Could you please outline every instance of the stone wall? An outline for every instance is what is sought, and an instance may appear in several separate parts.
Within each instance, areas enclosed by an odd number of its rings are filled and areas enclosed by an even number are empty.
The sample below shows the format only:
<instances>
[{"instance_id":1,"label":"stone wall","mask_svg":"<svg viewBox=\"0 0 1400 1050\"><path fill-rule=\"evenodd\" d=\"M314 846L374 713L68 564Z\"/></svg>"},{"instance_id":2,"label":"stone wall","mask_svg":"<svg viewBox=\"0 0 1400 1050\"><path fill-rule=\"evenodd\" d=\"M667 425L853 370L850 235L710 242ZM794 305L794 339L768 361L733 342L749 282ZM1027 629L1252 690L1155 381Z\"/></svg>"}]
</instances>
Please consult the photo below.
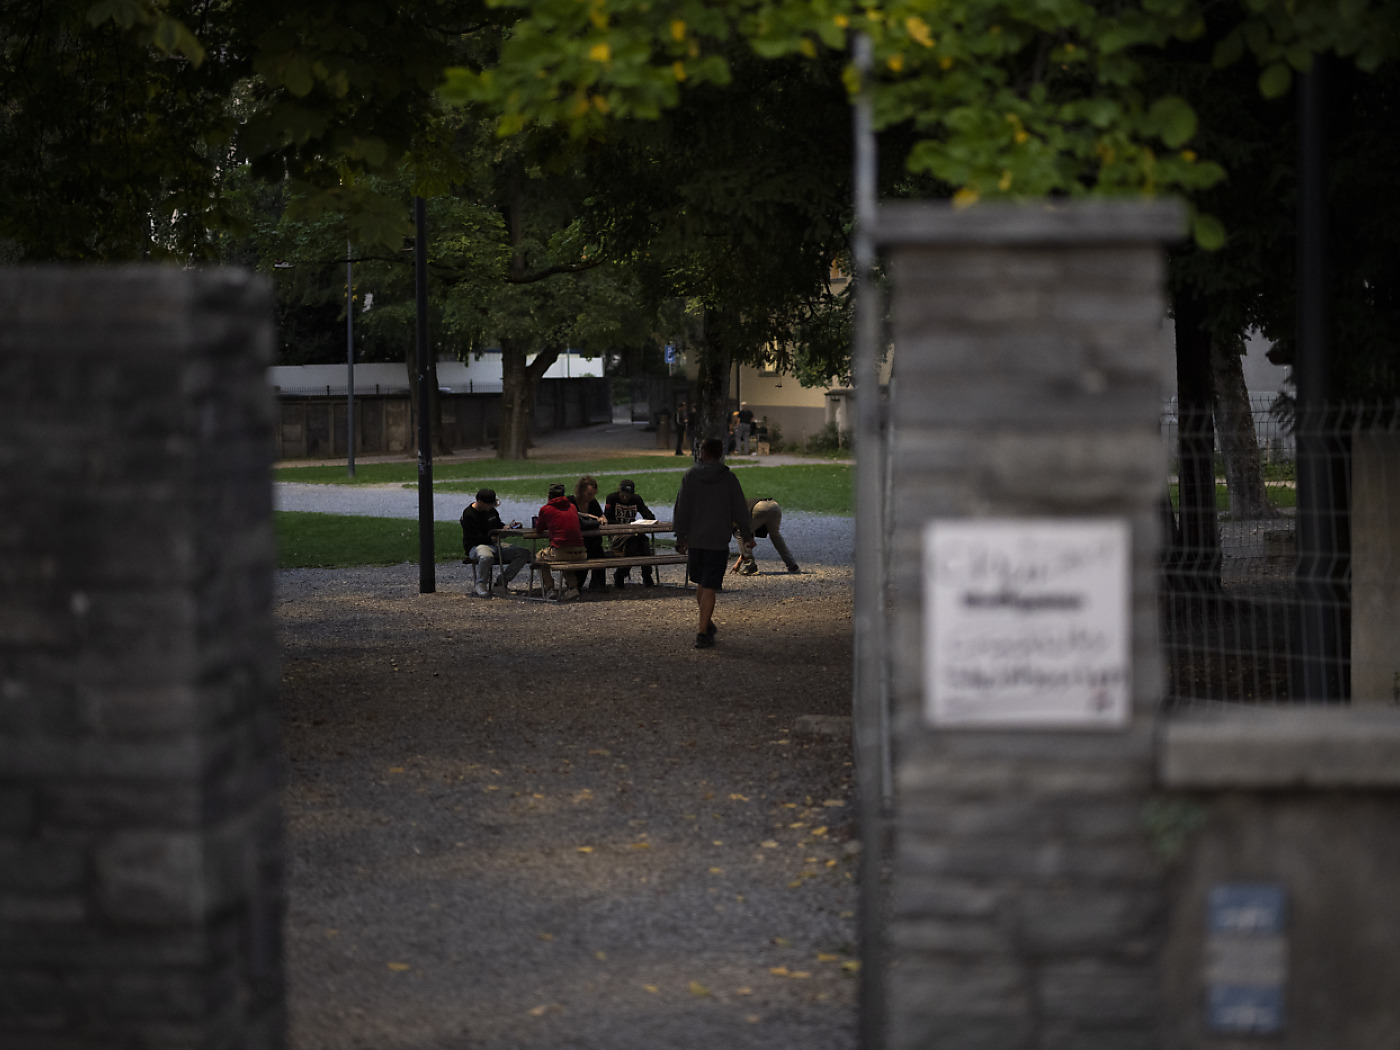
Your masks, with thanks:
<instances>
[{"instance_id":1,"label":"stone wall","mask_svg":"<svg viewBox=\"0 0 1400 1050\"><path fill-rule=\"evenodd\" d=\"M271 294L266 284L235 272L134 268L0 271L0 669L0 1044L8 1049L272 1048L282 1045L282 890L272 577L270 462L274 415L265 375L273 344Z\"/></svg>"},{"instance_id":2,"label":"stone wall","mask_svg":"<svg viewBox=\"0 0 1400 1050\"><path fill-rule=\"evenodd\" d=\"M1166 355L1159 328L1164 311L1162 241L1180 232L1182 215L1172 207L1096 205L950 210L924 206L882 210L878 237L890 255L897 362L891 400L891 682L895 744L896 815L887 1030L891 1048L946 1050L1133 1050L1157 1045L1164 937L1163 870L1141 816L1154 791L1154 746L1161 677L1155 630L1155 584L1159 543L1157 507L1165 469L1158 417ZM923 528L928 521L1091 518L1126 521L1130 530L1130 717L1121 729L934 729L924 716Z\"/></svg>"}]
</instances>

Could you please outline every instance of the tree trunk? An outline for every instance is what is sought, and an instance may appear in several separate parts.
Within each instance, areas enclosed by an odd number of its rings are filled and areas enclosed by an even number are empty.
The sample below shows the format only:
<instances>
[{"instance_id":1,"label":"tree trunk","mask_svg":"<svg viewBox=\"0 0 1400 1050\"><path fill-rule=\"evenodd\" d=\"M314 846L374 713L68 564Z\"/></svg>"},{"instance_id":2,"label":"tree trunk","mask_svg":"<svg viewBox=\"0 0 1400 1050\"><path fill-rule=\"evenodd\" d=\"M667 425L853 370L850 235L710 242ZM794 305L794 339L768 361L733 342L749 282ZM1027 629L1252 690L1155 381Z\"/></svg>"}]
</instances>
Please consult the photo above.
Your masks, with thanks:
<instances>
[{"instance_id":1,"label":"tree trunk","mask_svg":"<svg viewBox=\"0 0 1400 1050\"><path fill-rule=\"evenodd\" d=\"M1205 325L1204 303L1193 295L1180 293L1174 298L1179 422L1178 475L1179 481L1178 546L1166 555L1166 581L1174 591L1219 592L1221 564L1215 494L1213 397L1211 365L1211 335Z\"/></svg>"},{"instance_id":2,"label":"tree trunk","mask_svg":"<svg viewBox=\"0 0 1400 1050\"><path fill-rule=\"evenodd\" d=\"M1255 520L1276 518L1278 514L1268 501L1264 484L1260 454L1251 406L1242 368L1242 358L1235 347L1222 345L1222 340L1214 339L1211 346L1211 361L1215 400L1215 425L1224 460L1231 520Z\"/></svg>"},{"instance_id":3,"label":"tree trunk","mask_svg":"<svg viewBox=\"0 0 1400 1050\"><path fill-rule=\"evenodd\" d=\"M696 446L708 438L726 439L729 410L729 384L733 355L730 339L732 330L722 312L706 308L703 338L697 343L698 367L692 412L699 411L699 419L696 426Z\"/></svg>"},{"instance_id":4,"label":"tree trunk","mask_svg":"<svg viewBox=\"0 0 1400 1050\"><path fill-rule=\"evenodd\" d=\"M498 454L501 459L522 460L526 458L533 429L533 413L539 380L560 355L563 349L558 347L541 351L527 365L527 359L530 349L513 338L502 338L503 386Z\"/></svg>"}]
</instances>

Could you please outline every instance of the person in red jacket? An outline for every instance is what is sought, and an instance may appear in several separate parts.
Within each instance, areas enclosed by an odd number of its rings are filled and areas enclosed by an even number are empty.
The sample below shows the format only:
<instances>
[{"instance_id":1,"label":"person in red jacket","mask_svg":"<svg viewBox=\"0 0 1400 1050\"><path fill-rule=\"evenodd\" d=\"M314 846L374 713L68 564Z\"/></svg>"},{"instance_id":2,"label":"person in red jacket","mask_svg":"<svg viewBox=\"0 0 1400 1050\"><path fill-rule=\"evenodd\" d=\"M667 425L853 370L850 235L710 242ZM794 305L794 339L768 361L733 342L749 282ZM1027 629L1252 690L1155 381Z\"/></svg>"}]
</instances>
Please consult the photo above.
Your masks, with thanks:
<instances>
[{"instance_id":1,"label":"person in red jacket","mask_svg":"<svg viewBox=\"0 0 1400 1050\"><path fill-rule=\"evenodd\" d=\"M537 556L539 560L563 563L587 560L587 556L577 509L567 498L564 484L552 484L548 491L548 502L541 507L537 519L537 529L545 531L549 538L549 546ZM561 589L556 591L550 568L541 566L542 581L546 598L568 601L579 598L578 581L579 574L561 572Z\"/></svg>"}]
</instances>

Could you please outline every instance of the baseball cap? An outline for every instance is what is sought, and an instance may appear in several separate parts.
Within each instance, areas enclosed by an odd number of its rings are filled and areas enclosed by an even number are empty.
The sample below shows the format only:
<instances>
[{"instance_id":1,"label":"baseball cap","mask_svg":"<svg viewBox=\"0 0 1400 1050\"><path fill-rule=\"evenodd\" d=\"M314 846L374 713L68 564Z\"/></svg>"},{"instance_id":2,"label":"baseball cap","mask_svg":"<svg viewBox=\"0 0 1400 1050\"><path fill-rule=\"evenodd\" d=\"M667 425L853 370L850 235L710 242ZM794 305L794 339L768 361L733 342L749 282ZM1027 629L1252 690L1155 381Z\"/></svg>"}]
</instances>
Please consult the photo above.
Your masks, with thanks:
<instances>
[{"instance_id":1,"label":"baseball cap","mask_svg":"<svg viewBox=\"0 0 1400 1050\"><path fill-rule=\"evenodd\" d=\"M619 487L619 491L624 493L633 494L635 493L635 482L629 479L625 479L620 482Z\"/></svg>"},{"instance_id":2,"label":"baseball cap","mask_svg":"<svg viewBox=\"0 0 1400 1050\"><path fill-rule=\"evenodd\" d=\"M475 498L476 502L486 505L498 505L498 501L494 490L490 488L483 488L477 491Z\"/></svg>"},{"instance_id":3,"label":"baseball cap","mask_svg":"<svg viewBox=\"0 0 1400 1050\"><path fill-rule=\"evenodd\" d=\"M564 485L560 483L550 484L548 491L548 498L552 499L561 497L565 495L566 489Z\"/></svg>"}]
</instances>

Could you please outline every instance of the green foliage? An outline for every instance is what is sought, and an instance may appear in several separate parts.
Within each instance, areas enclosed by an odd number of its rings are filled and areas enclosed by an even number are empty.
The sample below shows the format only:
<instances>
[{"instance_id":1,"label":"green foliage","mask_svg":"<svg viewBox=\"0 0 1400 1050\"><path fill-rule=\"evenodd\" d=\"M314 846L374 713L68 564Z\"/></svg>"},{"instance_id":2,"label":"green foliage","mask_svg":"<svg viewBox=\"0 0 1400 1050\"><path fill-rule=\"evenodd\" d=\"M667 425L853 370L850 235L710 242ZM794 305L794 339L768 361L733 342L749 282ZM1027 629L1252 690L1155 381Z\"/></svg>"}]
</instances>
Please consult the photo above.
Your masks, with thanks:
<instances>
[{"instance_id":1,"label":"green foliage","mask_svg":"<svg viewBox=\"0 0 1400 1050\"><path fill-rule=\"evenodd\" d=\"M826 424L818 431L810 436L807 441L807 452L812 453L842 453L849 456L855 451L851 431L841 431L834 421Z\"/></svg>"}]
</instances>

